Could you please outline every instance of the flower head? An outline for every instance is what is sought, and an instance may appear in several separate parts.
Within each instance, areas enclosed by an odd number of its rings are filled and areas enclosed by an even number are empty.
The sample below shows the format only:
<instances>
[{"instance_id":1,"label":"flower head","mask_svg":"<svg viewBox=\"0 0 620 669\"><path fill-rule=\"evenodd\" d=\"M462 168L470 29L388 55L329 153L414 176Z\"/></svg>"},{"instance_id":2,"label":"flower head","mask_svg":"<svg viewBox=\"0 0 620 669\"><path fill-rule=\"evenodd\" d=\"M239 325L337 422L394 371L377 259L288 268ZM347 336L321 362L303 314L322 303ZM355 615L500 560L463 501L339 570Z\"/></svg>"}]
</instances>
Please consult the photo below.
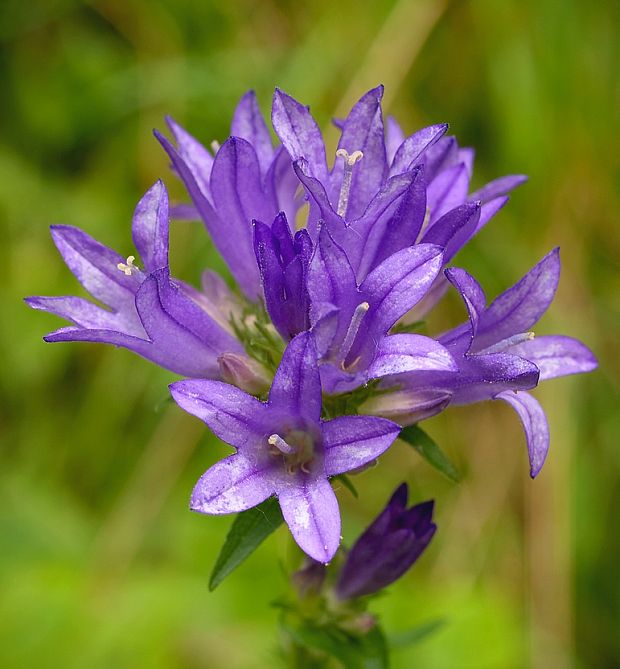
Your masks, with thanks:
<instances>
[{"instance_id":1,"label":"flower head","mask_svg":"<svg viewBox=\"0 0 620 669\"><path fill-rule=\"evenodd\" d=\"M428 501L407 509L408 488L406 484L401 484L394 493L385 508L362 534L350 550L336 584L336 593L340 599L349 599L372 594L386 587L399 578L414 564L429 544L437 528L432 521L434 501Z\"/></svg>"},{"instance_id":2,"label":"flower head","mask_svg":"<svg viewBox=\"0 0 620 669\"><path fill-rule=\"evenodd\" d=\"M312 558L325 563L333 557L340 541L340 518L337 501L328 478L363 466L383 453L395 439L400 429L395 423L381 418L355 415L343 416L327 421L321 419L322 398L315 343L310 333L301 333L289 343L276 374L266 404L234 387L217 381L189 380L172 384L171 391L176 402L184 409L202 419L218 437L235 448L236 453L213 466L201 477L192 494L191 508L199 513L222 514L243 511L256 505L272 495L277 495L286 522L299 546Z\"/></svg>"}]
</instances>

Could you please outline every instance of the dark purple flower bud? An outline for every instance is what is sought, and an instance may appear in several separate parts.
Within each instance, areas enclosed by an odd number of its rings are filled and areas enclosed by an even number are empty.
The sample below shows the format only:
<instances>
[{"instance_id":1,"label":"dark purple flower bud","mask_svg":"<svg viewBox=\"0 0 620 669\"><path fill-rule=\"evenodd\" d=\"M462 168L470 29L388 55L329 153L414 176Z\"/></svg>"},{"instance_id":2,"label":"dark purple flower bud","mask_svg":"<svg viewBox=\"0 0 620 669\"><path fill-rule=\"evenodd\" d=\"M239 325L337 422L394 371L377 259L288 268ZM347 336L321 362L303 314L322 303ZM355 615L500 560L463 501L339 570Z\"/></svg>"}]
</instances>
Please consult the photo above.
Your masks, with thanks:
<instances>
[{"instance_id":1,"label":"dark purple flower bud","mask_svg":"<svg viewBox=\"0 0 620 669\"><path fill-rule=\"evenodd\" d=\"M403 575L417 560L429 544L437 528L432 521L434 501L428 501L407 509L408 487L403 483L394 493L386 507L358 539L350 551L336 585L336 593L340 599L350 599L374 593L386 587Z\"/></svg>"},{"instance_id":2,"label":"dark purple flower bud","mask_svg":"<svg viewBox=\"0 0 620 669\"><path fill-rule=\"evenodd\" d=\"M307 275L313 246L307 230L299 230L293 238L285 213L281 212L270 227L258 221L254 221L254 249L261 277L266 307L273 323L284 339L288 341L296 335L309 329L309 299L307 285Z\"/></svg>"}]
</instances>

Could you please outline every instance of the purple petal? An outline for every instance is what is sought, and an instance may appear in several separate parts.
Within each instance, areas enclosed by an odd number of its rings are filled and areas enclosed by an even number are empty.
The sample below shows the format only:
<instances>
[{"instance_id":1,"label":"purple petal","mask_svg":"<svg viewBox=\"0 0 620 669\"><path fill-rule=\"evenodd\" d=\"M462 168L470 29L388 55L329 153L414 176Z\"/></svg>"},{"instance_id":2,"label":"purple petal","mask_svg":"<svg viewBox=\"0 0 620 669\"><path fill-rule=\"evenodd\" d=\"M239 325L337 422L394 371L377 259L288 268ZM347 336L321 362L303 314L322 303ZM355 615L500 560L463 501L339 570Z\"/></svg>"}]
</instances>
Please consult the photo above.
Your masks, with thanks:
<instances>
[{"instance_id":1,"label":"purple petal","mask_svg":"<svg viewBox=\"0 0 620 669\"><path fill-rule=\"evenodd\" d=\"M400 251L384 261L367 276L360 288L360 293L365 296L372 308L367 317L367 322L373 321L377 323L377 327L386 331L403 315L422 298L439 272L443 262L442 250L436 246L428 244L419 244Z\"/></svg>"},{"instance_id":2,"label":"purple petal","mask_svg":"<svg viewBox=\"0 0 620 669\"><path fill-rule=\"evenodd\" d=\"M193 176L197 184L200 188L208 197L209 191L209 181L213 164L213 157L207 149L181 126L168 115L165 120L172 133L177 145L178 154ZM174 166L178 173L178 167L173 161ZM185 181L184 177L179 172L179 176ZM156 132L156 137L160 134Z\"/></svg>"},{"instance_id":3,"label":"purple petal","mask_svg":"<svg viewBox=\"0 0 620 669\"><path fill-rule=\"evenodd\" d=\"M424 164L427 181L432 182L441 172L458 163L458 145L454 136L442 136L425 150L421 158Z\"/></svg>"},{"instance_id":4,"label":"purple petal","mask_svg":"<svg viewBox=\"0 0 620 669\"><path fill-rule=\"evenodd\" d=\"M444 248L444 264L449 261L473 235L477 227L480 215L480 203L466 203L455 208L445 214L431 226L422 237L422 243L432 243Z\"/></svg>"},{"instance_id":5,"label":"purple petal","mask_svg":"<svg viewBox=\"0 0 620 669\"><path fill-rule=\"evenodd\" d=\"M249 142L255 149L262 172L265 175L273 159L274 151L269 130L260 111L255 92L251 90L242 97L235 111L231 126L231 135L239 137Z\"/></svg>"},{"instance_id":6,"label":"purple petal","mask_svg":"<svg viewBox=\"0 0 620 669\"><path fill-rule=\"evenodd\" d=\"M332 476L359 468L376 459L390 447L400 432L400 426L388 420L369 416L353 415L355 416L341 416L322 424L322 428L325 452L325 472L327 476Z\"/></svg>"},{"instance_id":7,"label":"purple petal","mask_svg":"<svg viewBox=\"0 0 620 669\"><path fill-rule=\"evenodd\" d=\"M354 310L363 300L358 292L354 274L345 252L333 239L324 225L320 231L318 243L311 261L308 276L308 290L312 301L315 305L326 304L334 305L340 310L337 330L333 335L338 340L344 336ZM313 326L318 321L313 320ZM311 313L315 318L316 313Z\"/></svg>"},{"instance_id":8,"label":"purple petal","mask_svg":"<svg viewBox=\"0 0 620 669\"><path fill-rule=\"evenodd\" d=\"M284 518L295 540L303 551L314 559L325 564L329 562L337 551L340 541L341 523L337 499L327 479L321 478L314 479L291 477L291 482L278 488L277 493Z\"/></svg>"},{"instance_id":9,"label":"purple petal","mask_svg":"<svg viewBox=\"0 0 620 669\"><path fill-rule=\"evenodd\" d=\"M444 345L452 344L462 339L467 341L467 345L463 352L467 352L471 347L471 343L476 334L479 321L486 308L486 297L482 288L475 278L463 269L454 267L445 270L445 276L459 292L466 306L469 318L469 324L464 324L442 335L439 339Z\"/></svg>"},{"instance_id":10,"label":"purple petal","mask_svg":"<svg viewBox=\"0 0 620 669\"><path fill-rule=\"evenodd\" d=\"M476 235L489 221L493 217L505 206L509 199L507 196L501 196L483 204L481 208L478 224L472 236Z\"/></svg>"},{"instance_id":11,"label":"purple petal","mask_svg":"<svg viewBox=\"0 0 620 669\"><path fill-rule=\"evenodd\" d=\"M509 351L534 363L540 369L540 380L548 379L566 375L589 372L597 367L597 360L593 353L583 344L578 340L565 336L540 336L511 347Z\"/></svg>"},{"instance_id":12,"label":"purple petal","mask_svg":"<svg viewBox=\"0 0 620 669\"><path fill-rule=\"evenodd\" d=\"M315 342L310 332L306 332L296 336L288 345L275 375L269 396L269 404L289 412L293 415L301 415L311 421L318 421L320 417L322 404L321 387L317 362L317 354Z\"/></svg>"},{"instance_id":13,"label":"purple petal","mask_svg":"<svg viewBox=\"0 0 620 669\"><path fill-rule=\"evenodd\" d=\"M375 358L368 370L369 378L379 378L384 376L406 372L423 370L430 371L458 371L458 366L446 348L432 338L414 334L397 334L382 338Z\"/></svg>"},{"instance_id":14,"label":"purple petal","mask_svg":"<svg viewBox=\"0 0 620 669\"><path fill-rule=\"evenodd\" d=\"M274 493L274 478L272 472L272 465L268 462L261 465L240 455L233 455L217 463L204 473L194 488L192 493L190 505L191 510L206 514L225 514L243 511L258 505Z\"/></svg>"},{"instance_id":15,"label":"purple petal","mask_svg":"<svg viewBox=\"0 0 620 669\"><path fill-rule=\"evenodd\" d=\"M144 276L134 271L129 277L116 266L127 260L77 228L63 225L51 226L52 237L58 249L70 270L91 295L118 311L133 311L134 296Z\"/></svg>"},{"instance_id":16,"label":"purple petal","mask_svg":"<svg viewBox=\"0 0 620 669\"><path fill-rule=\"evenodd\" d=\"M138 203L133 216L132 231L133 241L148 272L152 272L168 266L168 246L169 218L168 194L163 183L160 179L148 190Z\"/></svg>"},{"instance_id":17,"label":"purple petal","mask_svg":"<svg viewBox=\"0 0 620 669\"><path fill-rule=\"evenodd\" d=\"M429 312L439 303L447 291L449 284L444 274L440 273L433 282L425 295L403 318L403 323L413 323L424 319Z\"/></svg>"},{"instance_id":18,"label":"purple petal","mask_svg":"<svg viewBox=\"0 0 620 669\"><path fill-rule=\"evenodd\" d=\"M527 181L528 177L524 175L508 175L497 179L487 184L477 191L471 194L469 198L472 201L478 200L485 203L500 196L504 196Z\"/></svg>"},{"instance_id":19,"label":"purple petal","mask_svg":"<svg viewBox=\"0 0 620 669\"><path fill-rule=\"evenodd\" d=\"M260 281L251 243L250 222L253 217L260 217L260 210L251 215L247 221L239 219L239 203L234 202L237 195L234 184L226 183L227 176L234 178L234 171L227 173L226 166L230 167L230 146L223 154L219 168L218 191L221 196L225 193L232 198L226 202L225 212L228 208L233 208L233 220L228 220L225 216L220 217L209 200L205 191L199 186L191 169L166 137L155 131L155 135L169 155L175 169L183 181L216 247L230 268L233 275L246 296L255 301L260 294ZM247 194L255 194L255 188L250 187ZM276 212L274 211L264 219L269 221ZM235 227L234 234L230 234L233 224ZM256 155L254 161L258 170ZM245 142L238 139L237 143Z\"/></svg>"},{"instance_id":20,"label":"purple petal","mask_svg":"<svg viewBox=\"0 0 620 669\"><path fill-rule=\"evenodd\" d=\"M31 308L49 312L71 321L81 328L97 330L113 330L125 333L129 335L145 338L146 334L135 309L128 313L108 311L83 298L68 296L64 297L32 297L24 299Z\"/></svg>"},{"instance_id":21,"label":"purple petal","mask_svg":"<svg viewBox=\"0 0 620 669\"><path fill-rule=\"evenodd\" d=\"M311 330L313 334L317 348L317 352L318 358L323 357L331 347L338 329L340 313L340 309L329 303L316 303L311 304L310 315L312 326Z\"/></svg>"},{"instance_id":22,"label":"purple petal","mask_svg":"<svg viewBox=\"0 0 620 669\"><path fill-rule=\"evenodd\" d=\"M156 349L150 341L135 336L112 330L94 329L87 329L79 327L65 327L50 333L44 337L44 341L52 343L61 342L80 342L103 343L126 348L149 360L164 367L168 366L165 362L161 360L161 352Z\"/></svg>"},{"instance_id":23,"label":"purple petal","mask_svg":"<svg viewBox=\"0 0 620 669\"><path fill-rule=\"evenodd\" d=\"M225 331L175 285L171 283L165 270L159 270L145 280L136 296L136 306L145 330L156 348L161 352L162 359L166 360L164 366L179 373L190 376L217 378L219 374L217 358L223 352L243 352L241 345L229 332Z\"/></svg>"},{"instance_id":24,"label":"purple petal","mask_svg":"<svg viewBox=\"0 0 620 669\"><path fill-rule=\"evenodd\" d=\"M390 171L390 176L404 172L410 169L414 164L418 162L424 152L434 144L444 135L448 128L448 124L438 124L421 129L406 139L400 146L394 158Z\"/></svg>"},{"instance_id":25,"label":"purple petal","mask_svg":"<svg viewBox=\"0 0 620 669\"><path fill-rule=\"evenodd\" d=\"M528 331L540 318L547 309L555 294L559 279L560 271L559 249L556 248L546 256L515 285L496 298L480 318L474 344L476 350L481 350L515 334Z\"/></svg>"},{"instance_id":26,"label":"purple petal","mask_svg":"<svg viewBox=\"0 0 620 669\"><path fill-rule=\"evenodd\" d=\"M411 246L415 243L421 229L426 211L426 186L422 166L411 172L413 178L405 191L397 202L392 202L390 208L376 220L368 234L364 247L364 253L356 276L362 280L374 268L390 256L406 247ZM389 178L388 186L394 181Z\"/></svg>"},{"instance_id":27,"label":"purple petal","mask_svg":"<svg viewBox=\"0 0 620 669\"><path fill-rule=\"evenodd\" d=\"M431 213L431 224L449 211L462 204L466 201L469 188L469 175L465 163L461 163L448 168L443 171L434 179L429 184L427 191L427 205Z\"/></svg>"},{"instance_id":28,"label":"purple petal","mask_svg":"<svg viewBox=\"0 0 620 669\"><path fill-rule=\"evenodd\" d=\"M518 356L505 353L467 355L460 363L460 374L446 375L440 388L453 392L452 403L457 405L473 403L484 400L492 399L498 394L506 390L514 391L531 389L537 385L539 377L539 370L534 364ZM423 379L418 375L417 384L423 383Z\"/></svg>"},{"instance_id":29,"label":"purple petal","mask_svg":"<svg viewBox=\"0 0 620 669\"><path fill-rule=\"evenodd\" d=\"M338 215L333 207L323 184L321 181L309 174L308 165L305 160L301 159L293 163L293 168L298 178L308 193L311 199L311 210L309 214L307 227L312 238L315 239L318 227L319 220L323 221L332 230L344 228L345 224L343 219Z\"/></svg>"},{"instance_id":30,"label":"purple petal","mask_svg":"<svg viewBox=\"0 0 620 669\"><path fill-rule=\"evenodd\" d=\"M509 403L517 413L522 423L526 436L530 466L530 475L533 479L538 475L546 459L549 447L549 429L546 415L537 400L528 393L522 392L518 393L509 391L500 393L495 397Z\"/></svg>"},{"instance_id":31,"label":"purple petal","mask_svg":"<svg viewBox=\"0 0 620 669\"><path fill-rule=\"evenodd\" d=\"M260 282L252 245L252 234L251 223L252 219L271 220L275 216L277 207L275 202L267 202L261 186L261 176L256 153L250 144L242 139L231 137L222 145L215 158L210 182L213 201L219 217L227 227L218 230L219 236L213 238L222 254L229 262L234 258L231 269L236 276L243 277L244 281L253 287L253 297L260 295Z\"/></svg>"},{"instance_id":32,"label":"purple petal","mask_svg":"<svg viewBox=\"0 0 620 669\"><path fill-rule=\"evenodd\" d=\"M308 162L310 169L310 174L326 184L328 175L323 139L320 131L308 108L298 102L281 90L276 88L273 99L272 116L272 123L276 133L289 153L293 161L303 158Z\"/></svg>"},{"instance_id":33,"label":"purple petal","mask_svg":"<svg viewBox=\"0 0 620 669\"><path fill-rule=\"evenodd\" d=\"M277 203L277 209L284 212L289 222L293 225L295 220L295 216L300 206L300 202L296 196L299 186L299 181L294 169L289 155L285 148L281 146L276 152L265 178L265 192L267 197L272 201Z\"/></svg>"},{"instance_id":34,"label":"purple petal","mask_svg":"<svg viewBox=\"0 0 620 669\"><path fill-rule=\"evenodd\" d=\"M199 221L201 217L196 207L190 204L183 203L170 206L169 214L172 219L179 221Z\"/></svg>"},{"instance_id":35,"label":"purple petal","mask_svg":"<svg viewBox=\"0 0 620 669\"><path fill-rule=\"evenodd\" d=\"M459 163L463 163L466 167L469 178L471 179L473 172L473 168L475 156L475 149L468 147L464 148L459 148L457 156L457 160ZM480 198L473 198L473 200L480 200Z\"/></svg>"},{"instance_id":36,"label":"purple petal","mask_svg":"<svg viewBox=\"0 0 620 669\"><path fill-rule=\"evenodd\" d=\"M387 158L389 164L392 164L397 151L405 139L405 135L402 129L396 120L392 115L388 115L386 119L385 129L386 131L386 139L385 139Z\"/></svg>"},{"instance_id":37,"label":"purple petal","mask_svg":"<svg viewBox=\"0 0 620 669\"><path fill-rule=\"evenodd\" d=\"M383 86L379 86L365 93L354 106L345 121L338 148L346 150L350 154L358 150L362 151L363 157L353 169L349 199L345 219L354 220L362 214L373 197L382 186L387 176L387 162L381 104L383 93ZM337 159L331 176L336 192L330 193L334 201L338 194L343 176L343 160Z\"/></svg>"},{"instance_id":38,"label":"purple petal","mask_svg":"<svg viewBox=\"0 0 620 669\"><path fill-rule=\"evenodd\" d=\"M181 408L205 422L215 434L220 439L245 453L248 458L255 452L259 452L263 447L267 453L267 439L270 431L269 412L267 405L236 387L222 382L203 379L191 379L170 384L170 390L173 398Z\"/></svg>"}]
</instances>

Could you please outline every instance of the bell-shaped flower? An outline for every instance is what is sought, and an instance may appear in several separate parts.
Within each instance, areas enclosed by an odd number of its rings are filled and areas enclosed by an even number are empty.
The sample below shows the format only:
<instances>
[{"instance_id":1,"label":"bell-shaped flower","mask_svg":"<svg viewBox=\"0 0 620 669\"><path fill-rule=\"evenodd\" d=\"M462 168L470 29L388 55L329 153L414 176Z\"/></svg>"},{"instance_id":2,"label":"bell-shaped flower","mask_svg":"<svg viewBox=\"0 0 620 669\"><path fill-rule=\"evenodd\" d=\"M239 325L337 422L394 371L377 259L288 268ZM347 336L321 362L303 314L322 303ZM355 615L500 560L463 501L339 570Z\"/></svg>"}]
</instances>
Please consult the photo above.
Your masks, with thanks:
<instances>
[{"instance_id":1,"label":"bell-shaped flower","mask_svg":"<svg viewBox=\"0 0 620 669\"><path fill-rule=\"evenodd\" d=\"M362 96L345 120L338 123L341 135L333 167L328 168L322 135L308 108L278 89L273 97L272 125L294 162L294 168L310 199L310 208L307 226L312 238L317 238L319 221L323 221L338 244L345 250L359 282L382 261L392 254L417 242L430 242L431 230L441 222L440 229L432 232L432 237L445 237L451 228L451 249L444 257L446 263L507 201L506 194L526 179L518 175L501 178L473 193L469 193L473 164L473 150L459 148L454 138L444 136L448 126L444 124L429 126L407 137L391 117L385 128L381 107L383 87L379 85ZM424 304L425 310L441 296L448 284L440 274L434 290ZM454 213L450 221L443 219L450 212ZM472 209L462 209L467 204L473 205Z\"/></svg>"},{"instance_id":2,"label":"bell-shaped flower","mask_svg":"<svg viewBox=\"0 0 620 669\"><path fill-rule=\"evenodd\" d=\"M127 348L165 368L182 375L220 378L219 356L226 353L244 354L243 348L228 326L229 309L234 310L234 299L219 277L206 272L203 282L204 292L200 292L170 277L168 258L168 197L164 184L159 180L141 199L135 210L132 227L133 240L143 265L143 270L135 264L136 258L132 255L126 259L75 227L60 225L52 226L52 236L68 267L88 292L108 308L102 307L81 297L30 297L25 300L32 308L51 312L70 321L74 324L57 330L45 336L47 342L80 341L107 343Z\"/></svg>"},{"instance_id":3,"label":"bell-shaped flower","mask_svg":"<svg viewBox=\"0 0 620 669\"><path fill-rule=\"evenodd\" d=\"M196 217L202 219L216 247L226 262L244 294L252 301L257 301L261 296L259 272L254 257L252 234L252 219L272 222L277 213L284 210L290 221L294 221L299 204L295 196L300 185L292 169L289 156L283 148L274 149L268 129L258 107L254 92L250 91L243 96L236 109L231 126L231 137L220 146L215 144L214 155L172 119L168 118L167 122L176 142L176 147L162 134L155 131L156 136L169 156L174 169L184 183L195 207Z\"/></svg>"},{"instance_id":4,"label":"bell-shaped flower","mask_svg":"<svg viewBox=\"0 0 620 669\"><path fill-rule=\"evenodd\" d=\"M429 370L456 370L456 364L447 350L442 344L430 338L415 334L388 334L393 325L422 298L443 266L442 248L432 244L420 244L403 249L393 254L376 267L359 285L345 252L333 239L326 226L322 226L317 246L310 264L308 286L311 302L310 318L317 343L323 387L327 393L339 393L349 391L372 379L398 373Z\"/></svg>"},{"instance_id":5,"label":"bell-shaped flower","mask_svg":"<svg viewBox=\"0 0 620 669\"><path fill-rule=\"evenodd\" d=\"M429 501L407 508L408 490L407 484L403 483L397 488L385 508L361 535L349 551L335 587L335 591L339 599L350 599L373 594L388 586L406 573L426 549L435 533L437 528L432 519L434 502Z\"/></svg>"},{"instance_id":6,"label":"bell-shaped flower","mask_svg":"<svg viewBox=\"0 0 620 669\"><path fill-rule=\"evenodd\" d=\"M398 425L383 418L354 415L341 416L327 421L321 419L322 397L315 342L310 332L296 336L287 347L272 384L267 402L262 402L235 387L221 382L208 380L186 380L171 384L171 392L176 402L185 410L203 420L219 438L234 447L235 453L211 467L201 478L194 489L190 506L195 511L207 514L223 514L239 512L255 506L274 494L278 497L284 518L299 546L311 557L320 562L328 563L337 550L340 540L340 515L337 501L328 478L361 467L377 458L392 444L400 430Z\"/></svg>"},{"instance_id":7,"label":"bell-shaped flower","mask_svg":"<svg viewBox=\"0 0 620 669\"><path fill-rule=\"evenodd\" d=\"M478 282L463 269L453 268L446 270L447 277L460 293L468 310L469 321L438 337L438 341L445 346L458 364L458 373L429 373L396 375L385 382L400 386L397 391L371 400L361 407L365 411L390 417L402 424L411 424L443 410L449 404L467 404L488 399L501 399L513 407L521 420L526 434L532 478L538 474L546 458L549 446L549 431L546 417L538 401L526 391L536 386L539 381L560 376L591 371L597 367L596 358L588 348L576 339L558 335L535 337L531 330L550 305L557 289L560 273L559 249L554 249L517 283L498 297L487 308L485 294Z\"/></svg>"}]
</instances>

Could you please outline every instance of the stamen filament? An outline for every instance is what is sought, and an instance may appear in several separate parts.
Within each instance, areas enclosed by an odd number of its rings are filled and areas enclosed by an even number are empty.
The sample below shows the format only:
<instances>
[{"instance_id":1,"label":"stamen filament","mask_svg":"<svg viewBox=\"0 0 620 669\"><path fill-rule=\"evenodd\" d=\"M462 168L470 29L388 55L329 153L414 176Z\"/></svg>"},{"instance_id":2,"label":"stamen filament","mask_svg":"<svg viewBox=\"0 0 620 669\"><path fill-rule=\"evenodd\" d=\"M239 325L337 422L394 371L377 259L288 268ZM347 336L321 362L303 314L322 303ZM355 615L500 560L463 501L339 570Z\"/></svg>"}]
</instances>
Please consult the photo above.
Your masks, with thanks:
<instances>
[{"instance_id":1,"label":"stamen filament","mask_svg":"<svg viewBox=\"0 0 620 669\"><path fill-rule=\"evenodd\" d=\"M534 332L527 332L514 335L504 339L478 352L480 354L489 354L503 352L508 348L531 340L535 338Z\"/></svg>"},{"instance_id":2,"label":"stamen filament","mask_svg":"<svg viewBox=\"0 0 620 669\"><path fill-rule=\"evenodd\" d=\"M370 307L369 302L363 302L357 306L354 312L344 339L340 349L338 358L344 369L344 362L349 354L353 345L364 317Z\"/></svg>"},{"instance_id":3,"label":"stamen filament","mask_svg":"<svg viewBox=\"0 0 620 669\"><path fill-rule=\"evenodd\" d=\"M342 182L337 210L337 214L341 217L345 215L347 209L349 194L351 186L353 167L357 161L363 158L363 151L357 150L350 154L344 149L338 149L335 156L344 158L344 169Z\"/></svg>"},{"instance_id":4,"label":"stamen filament","mask_svg":"<svg viewBox=\"0 0 620 669\"><path fill-rule=\"evenodd\" d=\"M268 443L272 446L274 446L281 452L286 455L290 455L296 451L296 449L288 444L284 439L277 434L272 434L268 439Z\"/></svg>"}]
</instances>

